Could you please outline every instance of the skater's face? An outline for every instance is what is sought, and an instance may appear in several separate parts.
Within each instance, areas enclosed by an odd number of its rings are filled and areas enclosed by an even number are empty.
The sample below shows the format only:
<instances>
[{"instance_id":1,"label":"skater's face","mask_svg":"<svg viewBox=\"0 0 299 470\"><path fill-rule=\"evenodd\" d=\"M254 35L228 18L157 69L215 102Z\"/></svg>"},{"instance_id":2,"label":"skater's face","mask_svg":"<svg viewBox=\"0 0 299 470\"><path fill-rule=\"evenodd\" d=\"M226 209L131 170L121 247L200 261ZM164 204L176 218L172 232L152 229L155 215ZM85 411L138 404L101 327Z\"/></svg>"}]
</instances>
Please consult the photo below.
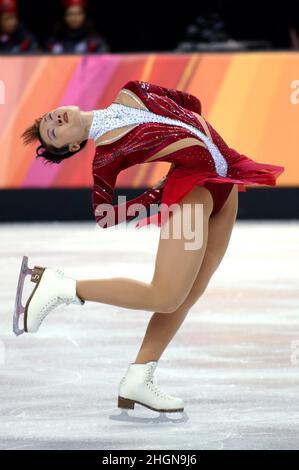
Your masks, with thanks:
<instances>
[{"instance_id":1,"label":"skater's face","mask_svg":"<svg viewBox=\"0 0 299 470\"><path fill-rule=\"evenodd\" d=\"M50 147L60 148L68 145L70 151L75 151L80 148L80 144L83 140L83 135L84 131L80 108L77 106L62 106L64 107L59 107L45 114L41 120L39 129L42 140L46 145Z\"/></svg>"}]
</instances>

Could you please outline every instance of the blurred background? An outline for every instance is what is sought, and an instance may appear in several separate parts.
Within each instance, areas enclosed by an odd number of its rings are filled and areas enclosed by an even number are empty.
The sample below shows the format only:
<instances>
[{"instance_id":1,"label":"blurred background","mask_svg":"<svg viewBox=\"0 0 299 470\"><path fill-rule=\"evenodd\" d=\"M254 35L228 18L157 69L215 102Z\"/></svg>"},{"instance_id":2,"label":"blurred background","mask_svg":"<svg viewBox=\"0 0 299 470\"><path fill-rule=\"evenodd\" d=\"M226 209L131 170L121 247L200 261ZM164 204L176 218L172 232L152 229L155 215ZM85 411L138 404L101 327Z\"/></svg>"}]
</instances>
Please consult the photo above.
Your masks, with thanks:
<instances>
[{"instance_id":1,"label":"blurred background","mask_svg":"<svg viewBox=\"0 0 299 470\"><path fill-rule=\"evenodd\" d=\"M11 36L17 30L26 30L28 34L34 37L31 46L23 43L20 51L36 50L55 53L68 52L85 52L82 45L76 49L74 45L67 44L67 38L75 43L75 37L94 36L94 43L89 45L88 52L97 52L107 50L111 52L174 51L189 51L223 49L235 50L280 49L298 49L299 4L298 0L287 0L283 2L263 1L251 1L237 2L233 0L216 0L187 2L184 6L170 2L151 2L129 5L125 2L119 2L116 8L115 3L92 0L45 0L41 2L34 0L1 0L2 7L1 30L1 52L18 52L4 35ZM17 45L18 39L14 38L12 42Z\"/></svg>"}]
</instances>

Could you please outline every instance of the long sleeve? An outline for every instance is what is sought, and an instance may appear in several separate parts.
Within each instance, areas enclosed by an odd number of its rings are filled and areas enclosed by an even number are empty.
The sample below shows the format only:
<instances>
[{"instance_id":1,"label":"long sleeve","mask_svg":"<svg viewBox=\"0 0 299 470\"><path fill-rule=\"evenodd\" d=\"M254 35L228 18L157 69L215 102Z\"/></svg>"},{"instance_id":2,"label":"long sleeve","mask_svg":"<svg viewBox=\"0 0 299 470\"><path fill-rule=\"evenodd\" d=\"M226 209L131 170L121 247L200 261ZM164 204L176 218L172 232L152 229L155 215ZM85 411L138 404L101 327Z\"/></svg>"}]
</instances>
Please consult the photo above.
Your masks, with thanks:
<instances>
[{"instance_id":1,"label":"long sleeve","mask_svg":"<svg viewBox=\"0 0 299 470\"><path fill-rule=\"evenodd\" d=\"M193 111L201 115L202 109L201 103L199 99L195 96L187 92L181 91L174 89L170 88L166 88L161 86L138 80L134 80L127 82L124 86L124 88L129 87L132 91L140 89L150 93L154 93L161 96L166 96L170 98L178 104L188 110Z\"/></svg>"},{"instance_id":2,"label":"long sleeve","mask_svg":"<svg viewBox=\"0 0 299 470\"><path fill-rule=\"evenodd\" d=\"M93 209L96 221L103 228L107 228L125 221L129 221L138 216L138 210L142 211L150 207L150 204L159 204L162 197L163 188L152 189L151 188L139 196L128 201L118 204L112 205L114 191L117 177L122 168L120 160L116 159L109 163L102 166L94 166L93 170L94 186L93 184L92 201ZM131 207L135 204L139 204L139 210L137 206ZM103 204L107 204L107 206L98 206Z\"/></svg>"}]
</instances>

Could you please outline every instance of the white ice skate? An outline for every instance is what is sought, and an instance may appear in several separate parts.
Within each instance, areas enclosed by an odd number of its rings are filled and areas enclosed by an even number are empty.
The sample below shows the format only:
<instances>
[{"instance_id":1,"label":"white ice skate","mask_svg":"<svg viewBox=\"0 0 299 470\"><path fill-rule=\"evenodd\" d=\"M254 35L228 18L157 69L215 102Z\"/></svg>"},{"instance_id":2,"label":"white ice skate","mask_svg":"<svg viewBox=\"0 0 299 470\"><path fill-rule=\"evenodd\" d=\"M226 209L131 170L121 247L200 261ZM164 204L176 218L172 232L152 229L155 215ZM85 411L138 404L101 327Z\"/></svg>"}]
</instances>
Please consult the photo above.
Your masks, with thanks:
<instances>
[{"instance_id":1,"label":"white ice skate","mask_svg":"<svg viewBox=\"0 0 299 470\"><path fill-rule=\"evenodd\" d=\"M118 390L118 408L134 409L135 403L142 405L152 410L160 412L178 412L184 410L184 403L182 399L168 394L159 388L157 384L157 380L153 375L157 365L157 361L152 361L142 364L131 363L128 368L127 372L120 382Z\"/></svg>"},{"instance_id":2,"label":"white ice skate","mask_svg":"<svg viewBox=\"0 0 299 470\"><path fill-rule=\"evenodd\" d=\"M36 266L32 269L28 268L28 257L24 256L22 260L21 270L19 276L13 321L13 332L17 335L27 332L32 333L37 332L44 318L56 307L64 303L68 305L71 303L82 305L86 302L80 299L76 293L76 280L65 276L63 272L59 269ZM21 300L25 278L27 274L31 274L31 281L37 284L27 301L25 307L22 305ZM24 329L19 329L19 321L21 314L24 314Z\"/></svg>"}]
</instances>

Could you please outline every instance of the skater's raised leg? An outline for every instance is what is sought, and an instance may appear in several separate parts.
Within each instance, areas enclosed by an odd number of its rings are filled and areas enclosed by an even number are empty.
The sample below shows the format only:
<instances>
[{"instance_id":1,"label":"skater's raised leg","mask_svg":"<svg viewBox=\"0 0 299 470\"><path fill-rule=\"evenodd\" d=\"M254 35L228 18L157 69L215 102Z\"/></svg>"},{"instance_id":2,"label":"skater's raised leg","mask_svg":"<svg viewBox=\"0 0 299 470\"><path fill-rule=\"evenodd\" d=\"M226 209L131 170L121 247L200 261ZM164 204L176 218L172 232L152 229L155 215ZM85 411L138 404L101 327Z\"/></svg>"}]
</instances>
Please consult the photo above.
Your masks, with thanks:
<instances>
[{"instance_id":1,"label":"skater's raised leg","mask_svg":"<svg viewBox=\"0 0 299 470\"><path fill-rule=\"evenodd\" d=\"M183 303L190 291L200 268L205 251L208 234L208 220L213 208L213 200L211 194L206 188L197 186L187 194L165 224L161 228L161 232L154 274L152 282L148 284L137 280L126 278L96 279L77 281L71 278L61 275L53 269L36 266L32 269L31 280L37 284L25 306L24 323L26 332L36 332L44 319L51 310L62 303L73 303L81 305L87 300L120 306L125 308L158 311L164 313L172 313Z\"/></svg>"}]
</instances>

